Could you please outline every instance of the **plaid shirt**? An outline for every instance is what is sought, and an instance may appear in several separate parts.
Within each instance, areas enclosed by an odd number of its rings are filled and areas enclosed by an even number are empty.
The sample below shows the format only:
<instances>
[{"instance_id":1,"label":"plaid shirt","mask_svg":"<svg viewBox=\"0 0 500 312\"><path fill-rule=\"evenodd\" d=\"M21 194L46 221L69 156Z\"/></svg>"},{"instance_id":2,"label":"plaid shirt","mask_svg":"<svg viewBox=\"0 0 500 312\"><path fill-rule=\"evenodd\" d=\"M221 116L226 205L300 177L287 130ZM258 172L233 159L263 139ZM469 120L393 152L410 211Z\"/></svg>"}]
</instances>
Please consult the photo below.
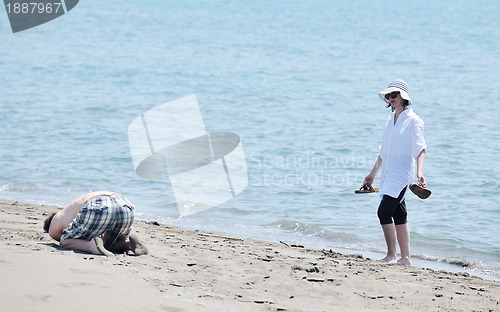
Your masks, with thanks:
<instances>
[{"instance_id":1,"label":"plaid shirt","mask_svg":"<svg viewBox=\"0 0 500 312\"><path fill-rule=\"evenodd\" d=\"M77 216L68 226L63 232L61 237L61 241L68 239L79 239L90 240L97 236L104 234L104 243L106 247L112 246L117 240L125 238L130 234L132 224L134 220L134 205L127 200L123 195L115 193L111 195L99 195L88 200L84 203L80 212Z\"/></svg>"}]
</instances>

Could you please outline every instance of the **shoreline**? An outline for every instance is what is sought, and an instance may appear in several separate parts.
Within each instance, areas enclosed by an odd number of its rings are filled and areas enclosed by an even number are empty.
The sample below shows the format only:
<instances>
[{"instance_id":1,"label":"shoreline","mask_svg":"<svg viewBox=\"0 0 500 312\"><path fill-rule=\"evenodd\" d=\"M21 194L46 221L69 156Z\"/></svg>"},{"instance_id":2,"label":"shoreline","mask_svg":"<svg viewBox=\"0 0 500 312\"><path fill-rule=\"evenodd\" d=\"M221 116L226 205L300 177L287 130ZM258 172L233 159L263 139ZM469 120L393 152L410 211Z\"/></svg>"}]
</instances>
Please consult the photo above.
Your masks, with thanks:
<instances>
[{"instance_id":1,"label":"shoreline","mask_svg":"<svg viewBox=\"0 0 500 312\"><path fill-rule=\"evenodd\" d=\"M412 254L412 266L425 269L426 268L438 271L443 270L452 273L466 273L487 280L496 282L500 282L499 268L493 266L489 267L482 267L480 262L466 258L442 258L435 256L429 256L425 254ZM246 234L236 234L232 232L227 232L204 228L198 229L187 226L169 225L171 227L187 231L201 231L219 235L233 236L238 238L255 240L261 242L278 243L282 241L293 242L292 244L303 245L310 249L317 250L328 249L343 254L360 254L365 258L373 260L384 258L385 253L379 251L346 248L337 246L324 246L329 243L320 241L312 242L306 241L285 235L284 237L276 238L261 236L254 236ZM32 205L46 207L64 208L62 206L47 204L39 204L24 200L15 200L2 198L0 203L17 203L20 205ZM136 222L158 222L156 218L151 217L142 219L136 215Z\"/></svg>"},{"instance_id":2,"label":"shoreline","mask_svg":"<svg viewBox=\"0 0 500 312\"><path fill-rule=\"evenodd\" d=\"M0 284L5 291L0 295L0 311L17 311L20 304L29 311L49 311L79 302L90 295L97 300L85 300L85 309L121 308L126 311L274 311L350 311L355 310L458 311L477 310L492 311L500 309L500 283L483 279L461 272L454 273L416 267L407 267L379 264L360 255L347 255L333 251L315 250L289 244L267 242L175 228L155 222L135 221L133 228L150 250L150 255L137 257L122 255L109 258L61 249L42 229L43 220L49 212L58 211L59 207L34 205L0 201L0 240L2 248L0 259L3 275Z\"/></svg>"}]
</instances>

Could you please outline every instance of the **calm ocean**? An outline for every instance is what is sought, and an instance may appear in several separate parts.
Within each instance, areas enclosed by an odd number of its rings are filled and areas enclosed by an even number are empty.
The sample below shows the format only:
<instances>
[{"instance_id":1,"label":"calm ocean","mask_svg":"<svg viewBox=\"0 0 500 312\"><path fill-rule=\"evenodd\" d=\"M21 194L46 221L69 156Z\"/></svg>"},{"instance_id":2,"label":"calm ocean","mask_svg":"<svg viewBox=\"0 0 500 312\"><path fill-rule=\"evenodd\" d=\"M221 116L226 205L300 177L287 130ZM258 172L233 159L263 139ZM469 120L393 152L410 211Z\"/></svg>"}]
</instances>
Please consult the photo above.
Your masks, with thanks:
<instances>
[{"instance_id":1,"label":"calm ocean","mask_svg":"<svg viewBox=\"0 0 500 312\"><path fill-rule=\"evenodd\" d=\"M466 264L468 272L500 277L500 182L500 114L497 106L500 101L500 3L495 1L458 0L402 2L398 1L258 1L127 1L110 0L104 1L82 1L69 13L49 23L16 34L10 33L4 6L0 8L0 198L42 204L64 205L75 197L92 190L108 189L123 193L137 205L138 218L191 229L207 230L238 236L303 244L309 247L338 249L381 257L386 247L376 214L379 196L353 194L373 165L389 111L376 94L396 77L408 81L414 109L425 122L428 151L425 174L434 195L423 201L409 193L407 200L414 258L435 265L446 263ZM249 185L240 195L222 205L188 217L179 217L169 182L145 180L135 175L128 143L128 126L135 117L159 104L195 93L207 130L234 132L241 137L248 167Z\"/></svg>"}]
</instances>

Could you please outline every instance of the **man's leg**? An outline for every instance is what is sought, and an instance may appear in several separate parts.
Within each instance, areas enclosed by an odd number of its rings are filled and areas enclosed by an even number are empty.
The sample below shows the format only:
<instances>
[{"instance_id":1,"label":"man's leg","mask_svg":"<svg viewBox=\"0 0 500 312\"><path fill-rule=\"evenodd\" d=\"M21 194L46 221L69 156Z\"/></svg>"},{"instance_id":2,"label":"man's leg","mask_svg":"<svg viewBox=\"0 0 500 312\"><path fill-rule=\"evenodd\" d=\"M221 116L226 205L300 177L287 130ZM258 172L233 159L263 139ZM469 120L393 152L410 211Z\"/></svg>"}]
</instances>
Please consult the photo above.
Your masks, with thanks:
<instances>
[{"instance_id":1,"label":"man's leg","mask_svg":"<svg viewBox=\"0 0 500 312\"><path fill-rule=\"evenodd\" d=\"M108 247L109 250L115 253L119 253L120 254L128 252L130 249L130 244L128 240L129 239L124 238L116 240L116 243Z\"/></svg>"},{"instance_id":2,"label":"man's leg","mask_svg":"<svg viewBox=\"0 0 500 312\"><path fill-rule=\"evenodd\" d=\"M90 253L95 254L101 254L101 253L98 249L94 240L86 241L88 240L80 239L73 239L69 238L71 239L65 239L60 242L60 246L67 249L71 249Z\"/></svg>"},{"instance_id":3,"label":"man's leg","mask_svg":"<svg viewBox=\"0 0 500 312\"><path fill-rule=\"evenodd\" d=\"M104 246L104 243L101 237L97 236L92 240L94 241L97 248L100 253L100 254L104 255L108 257L114 256L114 254L106 249Z\"/></svg>"},{"instance_id":4,"label":"man's leg","mask_svg":"<svg viewBox=\"0 0 500 312\"><path fill-rule=\"evenodd\" d=\"M128 238L119 239L116 243L109 247L109 250L116 253L125 253L131 250L136 256L145 255L149 253L149 252L146 246L142 243L137 234L131 233Z\"/></svg>"},{"instance_id":5,"label":"man's leg","mask_svg":"<svg viewBox=\"0 0 500 312\"><path fill-rule=\"evenodd\" d=\"M136 256L145 255L149 253L149 252L146 246L142 243L137 234L133 233L132 232L129 236L130 244L130 248L132 251Z\"/></svg>"},{"instance_id":6,"label":"man's leg","mask_svg":"<svg viewBox=\"0 0 500 312\"><path fill-rule=\"evenodd\" d=\"M108 225L109 213L105 202L106 196L99 195L91 198L83 203L81 210L77 217L63 230L60 241L60 246L65 248L88 252L94 254L103 254L108 256L110 254L102 247L101 249L98 243L103 241L98 236L103 233Z\"/></svg>"}]
</instances>

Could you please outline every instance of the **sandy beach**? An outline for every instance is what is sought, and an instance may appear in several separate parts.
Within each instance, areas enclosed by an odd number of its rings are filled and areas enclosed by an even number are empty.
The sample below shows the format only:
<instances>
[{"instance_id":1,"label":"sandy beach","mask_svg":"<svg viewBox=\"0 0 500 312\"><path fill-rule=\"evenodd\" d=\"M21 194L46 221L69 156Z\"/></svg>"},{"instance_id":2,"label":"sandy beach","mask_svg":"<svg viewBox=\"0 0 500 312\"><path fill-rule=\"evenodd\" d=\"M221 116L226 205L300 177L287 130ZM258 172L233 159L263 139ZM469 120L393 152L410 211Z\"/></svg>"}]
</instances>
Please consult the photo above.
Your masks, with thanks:
<instances>
[{"instance_id":1,"label":"sandy beach","mask_svg":"<svg viewBox=\"0 0 500 312\"><path fill-rule=\"evenodd\" d=\"M389 310L412 311L500 311L500 283L469 276L465 273L452 273L421 268L383 265L359 255L344 255L329 251L312 250L285 242L270 243L178 229L152 222L135 222L133 229L150 249L150 255L137 257L124 254L109 258L61 249L42 229L44 217L59 208L20 204L2 201L0 205L0 311L93 311L337 311L374 311Z\"/></svg>"}]
</instances>

